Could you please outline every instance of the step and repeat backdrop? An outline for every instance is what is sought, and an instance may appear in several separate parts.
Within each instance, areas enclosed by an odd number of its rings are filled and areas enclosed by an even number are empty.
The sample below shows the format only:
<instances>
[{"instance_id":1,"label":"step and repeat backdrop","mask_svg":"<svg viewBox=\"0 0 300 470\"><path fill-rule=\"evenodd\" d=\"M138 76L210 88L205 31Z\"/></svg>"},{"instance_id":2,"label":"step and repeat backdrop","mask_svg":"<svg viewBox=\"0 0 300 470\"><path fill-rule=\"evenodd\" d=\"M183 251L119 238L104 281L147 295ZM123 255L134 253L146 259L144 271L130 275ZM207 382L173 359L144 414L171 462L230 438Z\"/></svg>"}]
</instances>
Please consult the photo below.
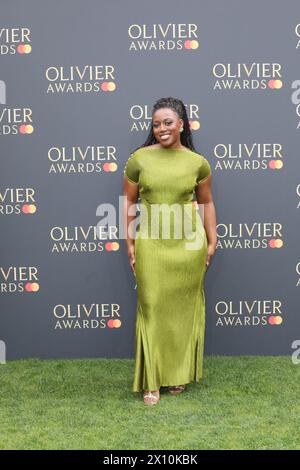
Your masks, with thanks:
<instances>
[{"instance_id":1,"label":"step and repeat backdrop","mask_svg":"<svg viewBox=\"0 0 300 470\"><path fill-rule=\"evenodd\" d=\"M44 2L36 0L2 0L0 27L0 131L1 147L0 198L1 231L0 292L0 349L7 360L26 358L133 358L137 295L135 279L129 265L125 241L121 235L123 182L123 170L130 153L145 141L151 125L152 106L158 98L170 96L180 98L186 106L196 150L209 160L213 174L213 194L217 212L218 248L205 280L206 300L206 354L237 355L290 355L300 336L299 292L300 286L299 216L300 200L300 5L298 1L280 2L276 0L244 2L233 0L174 2L129 0L125 1L75 0ZM103 225L103 218L113 206L116 220Z\"/></svg>"}]
</instances>

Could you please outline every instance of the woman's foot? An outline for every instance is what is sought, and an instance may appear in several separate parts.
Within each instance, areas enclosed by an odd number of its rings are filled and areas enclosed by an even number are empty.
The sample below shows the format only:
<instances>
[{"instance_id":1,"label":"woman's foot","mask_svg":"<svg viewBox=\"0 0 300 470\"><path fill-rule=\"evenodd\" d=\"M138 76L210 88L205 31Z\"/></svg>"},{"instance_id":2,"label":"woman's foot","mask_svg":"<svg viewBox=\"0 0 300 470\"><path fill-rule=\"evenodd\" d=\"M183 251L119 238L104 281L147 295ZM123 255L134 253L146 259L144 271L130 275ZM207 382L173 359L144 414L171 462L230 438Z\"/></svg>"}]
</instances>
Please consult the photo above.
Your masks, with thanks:
<instances>
[{"instance_id":1,"label":"woman's foot","mask_svg":"<svg viewBox=\"0 0 300 470\"><path fill-rule=\"evenodd\" d=\"M145 404L149 405L153 405L157 404L160 398L160 395L159 390L154 391L150 391L146 390L144 392L143 399Z\"/></svg>"},{"instance_id":2,"label":"woman's foot","mask_svg":"<svg viewBox=\"0 0 300 470\"><path fill-rule=\"evenodd\" d=\"M169 386L168 388L169 392L173 395L176 395L184 391L185 387L185 385L179 385L177 386Z\"/></svg>"}]
</instances>

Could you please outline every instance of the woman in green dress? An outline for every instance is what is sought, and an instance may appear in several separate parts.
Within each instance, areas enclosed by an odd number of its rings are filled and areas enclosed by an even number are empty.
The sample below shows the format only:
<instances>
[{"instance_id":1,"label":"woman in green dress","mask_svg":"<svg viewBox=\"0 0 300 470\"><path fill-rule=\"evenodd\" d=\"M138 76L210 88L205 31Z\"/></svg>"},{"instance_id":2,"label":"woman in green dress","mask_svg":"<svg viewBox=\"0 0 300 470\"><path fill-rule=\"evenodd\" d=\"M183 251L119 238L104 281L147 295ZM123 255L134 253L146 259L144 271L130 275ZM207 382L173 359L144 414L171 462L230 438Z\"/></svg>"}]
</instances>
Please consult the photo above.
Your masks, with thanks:
<instances>
[{"instance_id":1,"label":"woman in green dress","mask_svg":"<svg viewBox=\"0 0 300 470\"><path fill-rule=\"evenodd\" d=\"M205 297L203 284L206 271L215 253L217 241L216 228L216 214L211 189L211 168L206 158L195 151L185 106L181 100L169 97L158 100L153 107L151 129L146 142L131 154L124 167L124 211L126 223L126 243L131 268L136 278L137 288L136 332L135 341L135 367L132 391L137 392L143 391L144 404L151 405L158 403L160 396L160 387L168 387L169 393L176 394L182 392L187 384L202 377L205 323ZM140 198L140 214L138 218L132 210L139 209L137 203ZM157 212L153 211L154 207L158 208Z\"/></svg>"}]
</instances>

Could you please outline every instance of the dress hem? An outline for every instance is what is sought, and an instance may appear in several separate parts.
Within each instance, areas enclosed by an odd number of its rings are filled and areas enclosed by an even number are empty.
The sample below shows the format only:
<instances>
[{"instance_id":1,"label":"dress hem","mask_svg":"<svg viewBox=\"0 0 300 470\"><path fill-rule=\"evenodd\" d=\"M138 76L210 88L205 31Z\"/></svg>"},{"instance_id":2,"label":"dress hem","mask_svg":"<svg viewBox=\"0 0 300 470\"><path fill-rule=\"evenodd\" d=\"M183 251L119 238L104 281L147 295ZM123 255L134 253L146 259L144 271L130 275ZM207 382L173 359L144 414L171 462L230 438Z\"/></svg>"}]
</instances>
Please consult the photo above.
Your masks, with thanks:
<instances>
[{"instance_id":1,"label":"dress hem","mask_svg":"<svg viewBox=\"0 0 300 470\"><path fill-rule=\"evenodd\" d=\"M187 381L180 381L180 385L179 383L173 384L167 383L169 384L161 384L159 387L151 389L152 390L157 390L161 388L162 387L168 387L172 386L185 385L195 382L199 382L203 380L203 376L200 377L196 379L191 379ZM136 393L146 390L142 388L138 389L135 388L130 390L133 392L137 392Z\"/></svg>"}]
</instances>

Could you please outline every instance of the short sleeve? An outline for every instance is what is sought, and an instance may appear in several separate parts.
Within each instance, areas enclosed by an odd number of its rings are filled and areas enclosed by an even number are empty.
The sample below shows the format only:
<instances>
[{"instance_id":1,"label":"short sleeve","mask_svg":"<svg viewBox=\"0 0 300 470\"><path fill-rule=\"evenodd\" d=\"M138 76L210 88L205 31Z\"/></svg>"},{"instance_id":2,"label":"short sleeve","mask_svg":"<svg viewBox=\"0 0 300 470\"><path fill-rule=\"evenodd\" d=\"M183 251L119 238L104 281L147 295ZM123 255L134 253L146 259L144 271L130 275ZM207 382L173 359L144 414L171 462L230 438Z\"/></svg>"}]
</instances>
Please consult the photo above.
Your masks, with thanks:
<instances>
[{"instance_id":1,"label":"short sleeve","mask_svg":"<svg viewBox=\"0 0 300 470\"><path fill-rule=\"evenodd\" d=\"M125 164L124 171L124 176L126 176L130 182L137 183L138 183L139 179L139 167L135 153L132 153Z\"/></svg>"},{"instance_id":2,"label":"short sleeve","mask_svg":"<svg viewBox=\"0 0 300 470\"><path fill-rule=\"evenodd\" d=\"M198 171L197 179L197 183L201 182L207 179L211 174L211 168L209 163L207 159L203 157L202 158L200 163L200 167Z\"/></svg>"}]
</instances>

